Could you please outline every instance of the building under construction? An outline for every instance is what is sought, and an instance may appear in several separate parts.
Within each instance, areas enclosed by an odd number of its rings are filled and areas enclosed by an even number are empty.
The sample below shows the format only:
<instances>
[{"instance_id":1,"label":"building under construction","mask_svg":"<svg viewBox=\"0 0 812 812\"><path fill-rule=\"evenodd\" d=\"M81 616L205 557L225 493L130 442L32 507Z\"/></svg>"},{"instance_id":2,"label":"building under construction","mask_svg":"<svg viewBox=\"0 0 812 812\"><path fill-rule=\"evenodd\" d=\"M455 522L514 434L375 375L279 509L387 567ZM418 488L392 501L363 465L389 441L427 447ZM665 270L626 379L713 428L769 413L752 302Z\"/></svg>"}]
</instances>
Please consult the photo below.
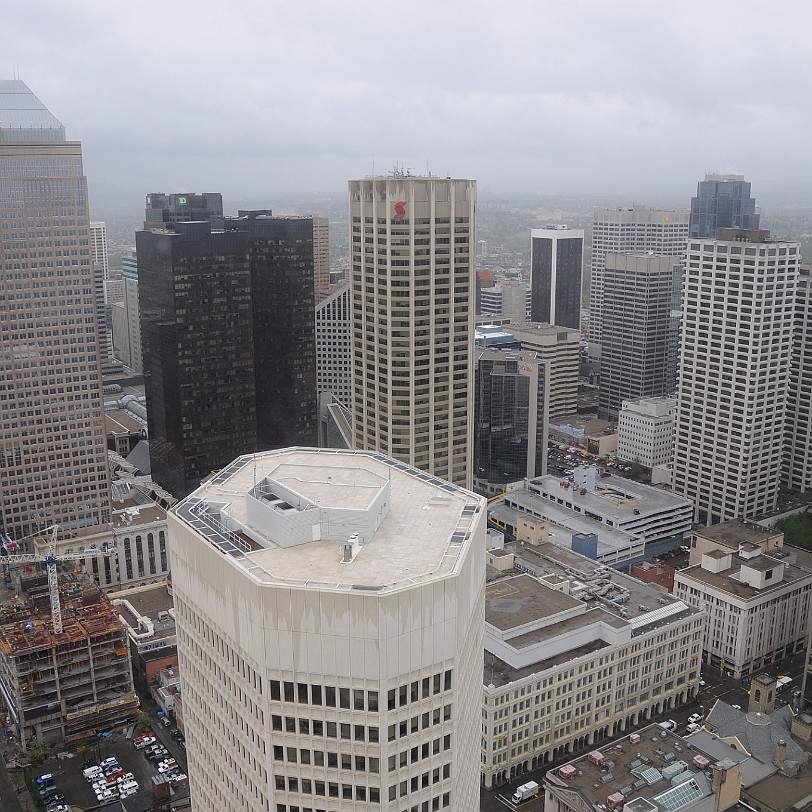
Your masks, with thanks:
<instances>
[{"instance_id":1,"label":"building under construction","mask_svg":"<svg viewBox=\"0 0 812 812\"><path fill-rule=\"evenodd\" d=\"M61 632L52 619L48 580L46 570L36 565L6 571L6 588L13 590L13 597L0 608L0 690L8 710L9 724L25 749L35 743L74 742L127 724L137 719L139 704L134 689L125 628L107 597L89 577L76 570L60 573L58 583L61 612Z\"/></svg>"}]
</instances>

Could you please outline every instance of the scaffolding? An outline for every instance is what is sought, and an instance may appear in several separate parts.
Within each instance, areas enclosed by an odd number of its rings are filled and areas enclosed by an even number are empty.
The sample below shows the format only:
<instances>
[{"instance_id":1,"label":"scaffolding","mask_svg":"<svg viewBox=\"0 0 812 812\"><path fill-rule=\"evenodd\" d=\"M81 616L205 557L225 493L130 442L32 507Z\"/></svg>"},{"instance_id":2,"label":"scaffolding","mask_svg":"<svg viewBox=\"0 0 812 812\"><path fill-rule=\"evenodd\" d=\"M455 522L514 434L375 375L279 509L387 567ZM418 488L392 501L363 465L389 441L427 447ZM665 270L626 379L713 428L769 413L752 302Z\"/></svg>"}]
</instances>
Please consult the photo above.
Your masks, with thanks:
<instances>
[{"instance_id":1,"label":"scaffolding","mask_svg":"<svg viewBox=\"0 0 812 812\"><path fill-rule=\"evenodd\" d=\"M33 742L77 741L134 721L139 711L129 660L126 629L106 595L86 576L73 571L64 576L60 587L62 630L55 633L51 618L47 579L30 568L19 577L19 594L0 610L0 692L10 714L12 726L25 749Z\"/></svg>"}]
</instances>

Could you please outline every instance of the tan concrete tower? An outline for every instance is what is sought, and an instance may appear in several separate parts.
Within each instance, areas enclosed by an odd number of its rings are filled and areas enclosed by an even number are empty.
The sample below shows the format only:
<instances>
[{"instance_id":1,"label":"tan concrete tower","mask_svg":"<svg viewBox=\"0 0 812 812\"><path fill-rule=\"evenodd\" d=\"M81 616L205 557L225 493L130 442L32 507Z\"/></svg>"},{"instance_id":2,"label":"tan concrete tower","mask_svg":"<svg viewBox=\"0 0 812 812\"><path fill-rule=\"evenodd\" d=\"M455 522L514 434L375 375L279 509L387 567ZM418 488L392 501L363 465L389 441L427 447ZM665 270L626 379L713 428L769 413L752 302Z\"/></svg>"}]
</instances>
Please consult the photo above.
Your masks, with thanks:
<instances>
[{"instance_id":1,"label":"tan concrete tower","mask_svg":"<svg viewBox=\"0 0 812 812\"><path fill-rule=\"evenodd\" d=\"M380 451L457 484L470 486L472 434L469 411L473 398L473 335L475 316L476 181L414 176L396 171L392 177L376 177L349 182L353 341L353 431L355 448Z\"/></svg>"},{"instance_id":2,"label":"tan concrete tower","mask_svg":"<svg viewBox=\"0 0 812 812\"><path fill-rule=\"evenodd\" d=\"M90 245L87 183L82 170L81 143L66 141L64 127L20 80L0 80L0 414L0 509L6 533L18 539L55 522L67 529L109 521L109 492L99 352L99 328Z\"/></svg>"}]
</instances>

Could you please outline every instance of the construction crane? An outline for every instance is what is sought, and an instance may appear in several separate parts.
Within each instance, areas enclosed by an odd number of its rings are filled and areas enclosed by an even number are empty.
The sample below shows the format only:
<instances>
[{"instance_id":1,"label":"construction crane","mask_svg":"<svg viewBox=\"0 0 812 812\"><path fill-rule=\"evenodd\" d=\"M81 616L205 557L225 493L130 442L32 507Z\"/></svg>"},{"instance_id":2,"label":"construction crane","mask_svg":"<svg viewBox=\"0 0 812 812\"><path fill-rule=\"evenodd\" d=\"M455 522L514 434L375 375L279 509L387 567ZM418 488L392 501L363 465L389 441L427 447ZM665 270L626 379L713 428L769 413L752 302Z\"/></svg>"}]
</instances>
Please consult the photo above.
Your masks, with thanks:
<instances>
[{"instance_id":1,"label":"construction crane","mask_svg":"<svg viewBox=\"0 0 812 812\"><path fill-rule=\"evenodd\" d=\"M19 542L13 540L6 534L2 533L2 552L3 558L8 564L41 563L47 569L48 577L48 587L54 635L62 633L62 618L58 584L56 545L59 525L55 524L46 529L50 536L48 546L44 556L40 553L30 553L18 554L14 552L18 546ZM109 557L114 551L104 544L99 548L93 548L76 553L63 554L58 557L58 561L80 560L91 557Z\"/></svg>"}]
</instances>

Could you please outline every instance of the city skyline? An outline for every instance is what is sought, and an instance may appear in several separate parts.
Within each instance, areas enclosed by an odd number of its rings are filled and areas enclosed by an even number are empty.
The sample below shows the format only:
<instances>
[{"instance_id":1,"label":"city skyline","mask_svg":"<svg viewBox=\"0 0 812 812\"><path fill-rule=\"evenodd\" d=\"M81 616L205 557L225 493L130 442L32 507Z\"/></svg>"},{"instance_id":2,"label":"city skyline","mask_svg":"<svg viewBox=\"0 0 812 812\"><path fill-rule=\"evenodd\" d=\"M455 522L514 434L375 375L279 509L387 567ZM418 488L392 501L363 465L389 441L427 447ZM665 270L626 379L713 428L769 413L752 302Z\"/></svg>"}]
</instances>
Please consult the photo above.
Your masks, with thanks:
<instances>
[{"instance_id":1,"label":"city skyline","mask_svg":"<svg viewBox=\"0 0 812 812\"><path fill-rule=\"evenodd\" d=\"M478 178L483 193L494 190L637 194L683 190L687 199L696 180L707 172L744 173L762 198L773 190L799 188L812 176L812 165L800 143L808 115L800 105L810 81L800 59L809 9L778 6L768 20L736 10L736 45L718 47L729 27L729 3L702 8L702 27L689 11L625 3L608 8L592 3L582 15L513 1L494 10L484 4L416 4L393 25L386 10L365 2L339 9L321 1L304 7L258 7L249 14L224 15L211 2L198 5L192 33L184 8L160 7L161 26L127 8L83 2L66 9L48 4L39 15L28 6L7 9L4 71L35 87L57 116L76 121L88 156L87 176L124 190L218 188L228 196L309 189L340 191L346 178L387 170L396 159L415 172ZM747 98L726 91L730 77L748 76ZM148 92L166 85L167 74L183 78L182 90ZM356 36L366 42L363 50L346 47ZM104 37L96 36L103 9ZM192 69L199 60L207 63L205 72Z\"/></svg>"}]
</instances>

